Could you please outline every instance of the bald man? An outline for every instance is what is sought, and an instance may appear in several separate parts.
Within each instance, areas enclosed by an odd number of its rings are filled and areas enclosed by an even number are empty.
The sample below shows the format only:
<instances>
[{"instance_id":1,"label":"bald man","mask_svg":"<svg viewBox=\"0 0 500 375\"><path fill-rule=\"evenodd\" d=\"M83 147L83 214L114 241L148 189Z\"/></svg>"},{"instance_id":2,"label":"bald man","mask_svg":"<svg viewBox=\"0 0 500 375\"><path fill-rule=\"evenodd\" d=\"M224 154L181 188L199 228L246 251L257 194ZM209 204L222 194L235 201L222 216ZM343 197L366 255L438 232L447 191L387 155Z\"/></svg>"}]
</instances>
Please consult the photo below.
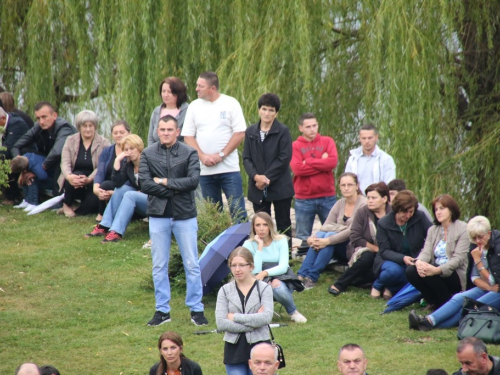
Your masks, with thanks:
<instances>
[{"instance_id":1,"label":"bald man","mask_svg":"<svg viewBox=\"0 0 500 375\"><path fill-rule=\"evenodd\" d=\"M16 370L15 375L41 375L41 373L40 369L36 364L32 363L24 363L19 366Z\"/></svg>"}]
</instances>

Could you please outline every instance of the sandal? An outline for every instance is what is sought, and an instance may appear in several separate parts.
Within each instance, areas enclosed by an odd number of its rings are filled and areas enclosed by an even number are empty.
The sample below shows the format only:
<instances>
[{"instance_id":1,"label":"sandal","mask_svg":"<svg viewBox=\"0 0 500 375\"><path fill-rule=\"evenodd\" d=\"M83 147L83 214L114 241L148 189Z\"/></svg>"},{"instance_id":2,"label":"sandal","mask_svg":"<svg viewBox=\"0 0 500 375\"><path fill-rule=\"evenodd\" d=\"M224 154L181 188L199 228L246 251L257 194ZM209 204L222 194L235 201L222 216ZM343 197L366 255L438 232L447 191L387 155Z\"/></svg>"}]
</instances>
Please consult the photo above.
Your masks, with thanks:
<instances>
[{"instance_id":1,"label":"sandal","mask_svg":"<svg viewBox=\"0 0 500 375\"><path fill-rule=\"evenodd\" d=\"M383 295L383 299L387 301L391 299L393 296L391 292L386 288L384 291Z\"/></svg>"}]
</instances>

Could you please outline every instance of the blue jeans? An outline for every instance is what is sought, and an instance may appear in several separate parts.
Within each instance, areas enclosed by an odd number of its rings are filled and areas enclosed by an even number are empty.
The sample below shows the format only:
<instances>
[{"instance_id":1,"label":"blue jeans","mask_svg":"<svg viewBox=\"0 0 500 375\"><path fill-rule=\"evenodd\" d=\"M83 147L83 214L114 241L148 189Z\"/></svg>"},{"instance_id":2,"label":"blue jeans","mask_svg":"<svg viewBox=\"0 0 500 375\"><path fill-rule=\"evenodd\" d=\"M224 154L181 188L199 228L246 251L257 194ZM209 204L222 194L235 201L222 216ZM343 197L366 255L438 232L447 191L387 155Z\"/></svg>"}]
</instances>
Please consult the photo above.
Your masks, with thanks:
<instances>
[{"instance_id":1,"label":"blue jeans","mask_svg":"<svg viewBox=\"0 0 500 375\"><path fill-rule=\"evenodd\" d=\"M123 185L120 187L115 189L114 192L109 201L104 212L103 217L100 224L108 228L112 226L114 218L115 218L119 208L124 196L128 192L134 192L137 190L132 187L128 185Z\"/></svg>"},{"instance_id":2,"label":"blue jeans","mask_svg":"<svg viewBox=\"0 0 500 375\"><path fill-rule=\"evenodd\" d=\"M298 275L309 278L314 282L318 281L320 274L328 264L335 254L337 259L346 259L346 248L349 241L348 241L337 244L327 246L321 250L317 251L310 247L306 256L298 272ZM324 232L320 231L316 233L316 237L321 238L326 238L332 235L336 234L336 232Z\"/></svg>"},{"instance_id":3,"label":"blue jeans","mask_svg":"<svg viewBox=\"0 0 500 375\"><path fill-rule=\"evenodd\" d=\"M107 215L105 224L103 224L104 220L104 215L100 225L110 228L110 230L114 231L123 236L133 216L134 212L146 217L147 205L147 195L138 191L128 191L124 194L118 209L112 221L112 225L107 225L110 215ZM115 196L115 192L111 199ZM106 214L107 209L105 211Z\"/></svg>"},{"instance_id":4,"label":"blue jeans","mask_svg":"<svg viewBox=\"0 0 500 375\"><path fill-rule=\"evenodd\" d=\"M288 314L294 313L297 309L294 303L293 294L293 288L286 283L281 281L279 286L276 288L272 288L274 300L283 305Z\"/></svg>"},{"instance_id":5,"label":"blue jeans","mask_svg":"<svg viewBox=\"0 0 500 375\"><path fill-rule=\"evenodd\" d=\"M295 199L296 230L296 237L305 240L311 235L315 217L317 213L322 224L324 223L329 213L336 201L336 196L329 196L331 197L326 197L306 199Z\"/></svg>"},{"instance_id":6,"label":"blue jeans","mask_svg":"<svg viewBox=\"0 0 500 375\"><path fill-rule=\"evenodd\" d=\"M228 201L231 216L234 224L246 221L247 219L247 215L243 193L241 173L237 172L228 172L219 174L200 176L200 185L202 189L203 198L211 201L216 204L218 203L221 210L223 209L223 204L221 190L223 191Z\"/></svg>"},{"instance_id":7,"label":"blue jeans","mask_svg":"<svg viewBox=\"0 0 500 375\"><path fill-rule=\"evenodd\" d=\"M373 284L373 288L380 291L385 287L394 295L407 284L407 280L405 274L406 266L395 263L391 261L384 261L381 267L380 273L378 277Z\"/></svg>"},{"instance_id":8,"label":"blue jeans","mask_svg":"<svg viewBox=\"0 0 500 375\"><path fill-rule=\"evenodd\" d=\"M149 217L149 223L150 237L152 241L152 246L151 250L153 267L152 271L155 290L156 310L166 313L170 312L170 307L169 303L171 298L168 268L172 232L177 242L183 262L186 278L187 289L185 302L192 312L200 312L204 311L204 307L201 301L203 294L197 247L197 219L193 218L184 220L175 220L171 218L167 218Z\"/></svg>"},{"instance_id":9,"label":"blue jeans","mask_svg":"<svg viewBox=\"0 0 500 375\"><path fill-rule=\"evenodd\" d=\"M485 291L478 287L476 287L469 290L454 295L448 302L428 316L437 328L449 328L458 326L460 320L462 316L462 309L464 298L468 297L478 301L492 306L500 310L500 293Z\"/></svg>"},{"instance_id":10,"label":"blue jeans","mask_svg":"<svg viewBox=\"0 0 500 375\"><path fill-rule=\"evenodd\" d=\"M250 369L249 368L248 362L244 362L246 363L230 364L225 364L226 372L227 375L252 375L252 373Z\"/></svg>"}]
</instances>

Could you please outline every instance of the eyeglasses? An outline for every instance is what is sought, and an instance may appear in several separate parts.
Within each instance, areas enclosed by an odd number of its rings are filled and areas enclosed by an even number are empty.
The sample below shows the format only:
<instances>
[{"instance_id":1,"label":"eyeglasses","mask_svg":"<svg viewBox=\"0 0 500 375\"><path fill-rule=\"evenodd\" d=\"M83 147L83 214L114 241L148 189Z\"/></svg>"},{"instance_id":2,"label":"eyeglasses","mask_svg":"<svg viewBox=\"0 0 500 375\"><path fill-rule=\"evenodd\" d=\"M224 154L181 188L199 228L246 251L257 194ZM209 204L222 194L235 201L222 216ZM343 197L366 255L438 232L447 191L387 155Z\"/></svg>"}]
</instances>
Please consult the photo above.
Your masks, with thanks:
<instances>
[{"instance_id":1,"label":"eyeglasses","mask_svg":"<svg viewBox=\"0 0 500 375\"><path fill-rule=\"evenodd\" d=\"M356 186L356 184L341 184L340 187L345 189L346 188L352 188Z\"/></svg>"},{"instance_id":2,"label":"eyeglasses","mask_svg":"<svg viewBox=\"0 0 500 375\"><path fill-rule=\"evenodd\" d=\"M232 269L242 268L246 267L250 265L249 263L245 264L233 264L229 267Z\"/></svg>"},{"instance_id":3,"label":"eyeglasses","mask_svg":"<svg viewBox=\"0 0 500 375\"><path fill-rule=\"evenodd\" d=\"M482 235L473 237L474 242L478 242L476 241L481 240L486 239L484 238L488 235L486 234Z\"/></svg>"}]
</instances>

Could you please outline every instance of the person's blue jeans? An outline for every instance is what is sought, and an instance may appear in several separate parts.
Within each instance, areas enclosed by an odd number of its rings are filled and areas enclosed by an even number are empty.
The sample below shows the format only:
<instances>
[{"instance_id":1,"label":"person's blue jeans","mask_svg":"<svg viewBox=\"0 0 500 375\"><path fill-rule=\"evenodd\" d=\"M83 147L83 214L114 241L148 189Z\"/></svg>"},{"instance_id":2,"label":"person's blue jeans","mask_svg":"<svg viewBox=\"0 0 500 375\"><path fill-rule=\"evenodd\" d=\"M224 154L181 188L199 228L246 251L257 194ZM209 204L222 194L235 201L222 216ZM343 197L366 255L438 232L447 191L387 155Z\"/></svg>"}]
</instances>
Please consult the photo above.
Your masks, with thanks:
<instances>
[{"instance_id":1,"label":"person's blue jeans","mask_svg":"<svg viewBox=\"0 0 500 375\"><path fill-rule=\"evenodd\" d=\"M307 240L311 235L315 217L317 214L322 224L324 223L330 211L336 202L336 196L306 199L295 199L295 206L294 204L296 221L296 237L300 239Z\"/></svg>"},{"instance_id":2,"label":"person's blue jeans","mask_svg":"<svg viewBox=\"0 0 500 375\"><path fill-rule=\"evenodd\" d=\"M241 173L237 172L228 172L230 173L225 173L210 175L200 176L200 185L202 189L203 198L211 201L215 204L219 204L220 209L223 209L222 191L223 191L228 201L231 216L234 224L246 221L247 219L247 215L243 193Z\"/></svg>"},{"instance_id":3,"label":"person's blue jeans","mask_svg":"<svg viewBox=\"0 0 500 375\"><path fill-rule=\"evenodd\" d=\"M467 297L489 305L498 309L500 309L500 293L485 291L478 287L476 287L466 291L455 294L448 302L428 316L436 328L449 328L458 326L460 320L462 316L462 308L465 297Z\"/></svg>"},{"instance_id":4,"label":"person's blue jeans","mask_svg":"<svg viewBox=\"0 0 500 375\"><path fill-rule=\"evenodd\" d=\"M317 251L310 247L304 260L298 272L298 275L310 278L313 282L317 282L321 273L334 256L339 259L346 259L346 248L349 241L346 241L341 243L327 246L324 248ZM326 232L318 231L315 236L319 238L326 238L337 233L335 232Z\"/></svg>"},{"instance_id":5,"label":"person's blue jeans","mask_svg":"<svg viewBox=\"0 0 500 375\"><path fill-rule=\"evenodd\" d=\"M115 218L124 196L128 192L134 192L137 190L132 187L128 185L123 185L120 187L115 189L104 212L100 225L110 228L112 225Z\"/></svg>"},{"instance_id":6,"label":"person's blue jeans","mask_svg":"<svg viewBox=\"0 0 500 375\"><path fill-rule=\"evenodd\" d=\"M112 224L109 228L114 231L123 236L133 216L134 212L146 217L147 207L147 195L141 192L137 191L129 191L125 193L114 218ZM103 224L101 220L101 225L108 227L107 225Z\"/></svg>"},{"instance_id":7,"label":"person's blue jeans","mask_svg":"<svg viewBox=\"0 0 500 375\"><path fill-rule=\"evenodd\" d=\"M197 231L198 227L196 218L181 220L175 220L171 218L167 218L149 217L149 224L150 237L152 241L152 245L151 249L153 266L152 271L153 279L155 290L156 310L166 313L170 312L170 307L169 303L171 298L168 268L172 233L174 234L183 262L186 278L187 289L185 302L192 312L200 312L204 311L204 307L201 301L203 294L197 247Z\"/></svg>"},{"instance_id":8,"label":"person's blue jeans","mask_svg":"<svg viewBox=\"0 0 500 375\"><path fill-rule=\"evenodd\" d=\"M244 363L232 364L225 364L226 372L227 375L252 375L252 373L247 362Z\"/></svg>"},{"instance_id":9,"label":"person's blue jeans","mask_svg":"<svg viewBox=\"0 0 500 375\"><path fill-rule=\"evenodd\" d=\"M382 291L384 287L388 289L394 295L407 284L407 280L405 274L406 266L398 264L394 262L390 261L384 261L381 267L380 273L378 277L373 284L373 288L379 291Z\"/></svg>"},{"instance_id":10,"label":"person's blue jeans","mask_svg":"<svg viewBox=\"0 0 500 375\"><path fill-rule=\"evenodd\" d=\"M281 281L279 286L275 288L272 288L274 300L283 305L288 314L290 315L296 311L296 305L294 304L293 293L293 287L285 282Z\"/></svg>"}]
</instances>

